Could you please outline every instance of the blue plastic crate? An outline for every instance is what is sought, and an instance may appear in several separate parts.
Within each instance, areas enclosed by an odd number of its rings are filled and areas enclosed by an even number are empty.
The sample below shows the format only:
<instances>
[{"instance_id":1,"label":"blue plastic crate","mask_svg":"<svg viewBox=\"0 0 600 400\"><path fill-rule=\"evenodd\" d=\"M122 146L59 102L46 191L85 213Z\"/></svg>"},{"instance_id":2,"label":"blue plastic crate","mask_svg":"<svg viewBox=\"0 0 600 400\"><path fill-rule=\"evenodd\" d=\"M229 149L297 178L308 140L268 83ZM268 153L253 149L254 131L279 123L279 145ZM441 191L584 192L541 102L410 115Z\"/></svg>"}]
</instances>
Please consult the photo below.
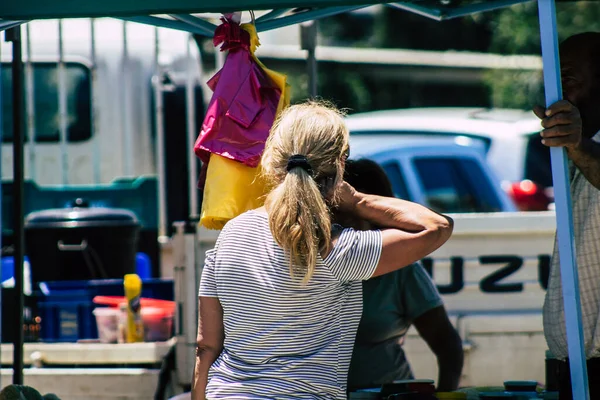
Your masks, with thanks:
<instances>
[{"instance_id":1,"label":"blue plastic crate","mask_svg":"<svg viewBox=\"0 0 600 400\"><path fill-rule=\"evenodd\" d=\"M40 337L43 342L73 342L83 339L96 339L98 335L95 318L92 312L95 307L92 300L96 296L124 296L123 279L111 279L109 280L72 281L61 281L40 283L40 290L38 304L38 309L41 319L41 328ZM142 297L166 300L174 300L174 289L173 280L167 279L148 279L142 281Z\"/></svg>"},{"instance_id":2,"label":"blue plastic crate","mask_svg":"<svg viewBox=\"0 0 600 400\"><path fill-rule=\"evenodd\" d=\"M41 323L40 340L47 342L75 342L81 339L88 339L97 338L98 334L95 318L92 312L94 305L88 301L87 295L76 295L74 294L67 299L51 301L40 301L38 304L38 311L41 317Z\"/></svg>"}]
</instances>

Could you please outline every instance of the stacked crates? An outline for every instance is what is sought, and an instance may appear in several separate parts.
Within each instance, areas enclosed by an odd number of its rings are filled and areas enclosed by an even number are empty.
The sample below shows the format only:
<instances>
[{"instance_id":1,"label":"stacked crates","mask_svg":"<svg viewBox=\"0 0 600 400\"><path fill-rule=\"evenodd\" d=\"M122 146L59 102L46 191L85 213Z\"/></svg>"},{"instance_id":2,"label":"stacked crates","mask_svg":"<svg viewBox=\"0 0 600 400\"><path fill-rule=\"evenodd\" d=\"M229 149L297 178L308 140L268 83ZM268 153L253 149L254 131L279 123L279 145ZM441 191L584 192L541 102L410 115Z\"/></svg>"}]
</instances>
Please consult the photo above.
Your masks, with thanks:
<instances>
[{"instance_id":1,"label":"stacked crates","mask_svg":"<svg viewBox=\"0 0 600 400\"><path fill-rule=\"evenodd\" d=\"M111 279L109 280L71 281L62 281L41 283L39 297L37 305L41 327L40 340L46 342L75 342L81 340L99 338L95 318L92 312L95 307L92 299L97 296L124 296L123 279ZM147 279L142 281L142 297L163 300L174 300L174 290L173 279Z\"/></svg>"}]
</instances>

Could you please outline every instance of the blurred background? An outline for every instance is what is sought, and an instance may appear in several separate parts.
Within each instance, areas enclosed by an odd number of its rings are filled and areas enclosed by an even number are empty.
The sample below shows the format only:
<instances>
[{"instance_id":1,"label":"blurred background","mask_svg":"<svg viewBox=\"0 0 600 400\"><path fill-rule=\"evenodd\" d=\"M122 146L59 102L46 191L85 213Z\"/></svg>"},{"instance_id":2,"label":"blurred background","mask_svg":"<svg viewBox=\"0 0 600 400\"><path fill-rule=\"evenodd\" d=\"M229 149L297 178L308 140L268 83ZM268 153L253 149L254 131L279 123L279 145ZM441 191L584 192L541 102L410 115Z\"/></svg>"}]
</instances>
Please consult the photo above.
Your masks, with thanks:
<instances>
[{"instance_id":1,"label":"blurred background","mask_svg":"<svg viewBox=\"0 0 600 400\"><path fill-rule=\"evenodd\" d=\"M482 68L502 65L494 59L483 59L479 68L423 67L401 64L403 53L395 53L398 64L384 64L374 56L371 63L319 61L318 94L325 98L336 100L339 106L346 107L355 112L394 108L436 106L476 106L530 109L533 103L543 103L541 67L530 70L510 70L499 68ZM471 52L505 55L540 55L540 42L536 3L532 2L496 11L440 22L429 20L418 15L389 7L377 6L324 19L318 22L318 45L353 48L357 50L382 49ZM560 40L575 33L600 30L600 8L588 1L569 4L560 3L556 6ZM257 54L269 67L289 74L293 88L293 101L299 101L308 97L308 79L303 59L285 59L282 54L271 58L261 48ZM286 28L260 34L261 40L265 45L298 46L298 26ZM215 61L210 55L213 49L210 38L198 38L202 44L207 65ZM355 60L361 56L356 52Z\"/></svg>"}]
</instances>

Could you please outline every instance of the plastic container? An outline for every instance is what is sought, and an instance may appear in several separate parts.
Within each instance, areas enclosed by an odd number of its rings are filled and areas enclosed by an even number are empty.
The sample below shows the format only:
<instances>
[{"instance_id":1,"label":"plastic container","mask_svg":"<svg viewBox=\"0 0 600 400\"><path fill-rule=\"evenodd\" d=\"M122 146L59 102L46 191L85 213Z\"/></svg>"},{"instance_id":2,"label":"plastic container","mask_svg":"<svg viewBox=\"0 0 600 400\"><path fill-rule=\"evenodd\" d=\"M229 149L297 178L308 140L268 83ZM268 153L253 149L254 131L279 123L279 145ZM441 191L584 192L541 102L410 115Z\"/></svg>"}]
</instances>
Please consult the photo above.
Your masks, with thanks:
<instances>
[{"instance_id":1,"label":"plastic container","mask_svg":"<svg viewBox=\"0 0 600 400\"><path fill-rule=\"evenodd\" d=\"M31 264L31 277L33 283L57 280L74 280L120 278L136 270L136 253L140 224L135 214L128 210L99 207L89 207L83 199L77 199L71 208L50 209L34 212L28 215L25 222L25 232L26 248L31 250L28 254Z\"/></svg>"},{"instance_id":2,"label":"plastic container","mask_svg":"<svg viewBox=\"0 0 600 400\"><path fill-rule=\"evenodd\" d=\"M493 393L495 392L489 392L485 393L485 392L479 394L480 399L484 400L504 400L511 399L515 400L516 396L515 395L511 393L499 392Z\"/></svg>"},{"instance_id":3,"label":"plastic container","mask_svg":"<svg viewBox=\"0 0 600 400\"><path fill-rule=\"evenodd\" d=\"M126 337L128 343L142 342L144 339L144 329L141 314L141 302L140 302L142 287L142 282L138 275L134 274L127 274L124 279L124 290L127 300L127 309L128 317Z\"/></svg>"},{"instance_id":4,"label":"plastic container","mask_svg":"<svg viewBox=\"0 0 600 400\"><path fill-rule=\"evenodd\" d=\"M537 381L505 381L504 383L505 391L514 395L516 400L538 399L539 397L537 390L538 385Z\"/></svg>"},{"instance_id":5,"label":"plastic container","mask_svg":"<svg viewBox=\"0 0 600 400\"><path fill-rule=\"evenodd\" d=\"M93 311L96 321L99 339L103 343L117 343L119 334L119 326L120 310L113 308L103 307L101 308L95 308Z\"/></svg>"},{"instance_id":6,"label":"plastic container","mask_svg":"<svg viewBox=\"0 0 600 400\"><path fill-rule=\"evenodd\" d=\"M41 283L39 292L36 296L38 300L38 312L41 318L41 328L40 339L45 342L75 342L82 339L98 339L98 332L95 318L92 312L94 308L93 299L97 296L124 296L124 282L121 278L113 280L71 281L49 282ZM142 296L148 298L173 301L174 296L174 289L173 280L161 279L143 280Z\"/></svg>"},{"instance_id":7,"label":"plastic container","mask_svg":"<svg viewBox=\"0 0 600 400\"><path fill-rule=\"evenodd\" d=\"M150 257L146 254L139 251L136 255L136 272L141 279L148 279L152 277L152 267Z\"/></svg>"},{"instance_id":8,"label":"plastic container","mask_svg":"<svg viewBox=\"0 0 600 400\"><path fill-rule=\"evenodd\" d=\"M1 258L1 278L2 288L15 288L14 273L14 256L6 256ZM27 256L24 256L23 271L24 286L23 291L24 295L30 296L32 294L31 271L31 266L29 260Z\"/></svg>"},{"instance_id":9,"label":"plastic container","mask_svg":"<svg viewBox=\"0 0 600 400\"><path fill-rule=\"evenodd\" d=\"M41 318L40 340L46 342L75 342L81 339L93 339L98 337L95 318L93 314L93 303L89 301L85 293L71 292L73 293L55 293L49 296L44 296L38 303L38 312Z\"/></svg>"},{"instance_id":10,"label":"plastic container","mask_svg":"<svg viewBox=\"0 0 600 400\"><path fill-rule=\"evenodd\" d=\"M437 392L435 395L436 399L441 400L467 400L467 397L468 398L466 393L456 392Z\"/></svg>"},{"instance_id":11,"label":"plastic container","mask_svg":"<svg viewBox=\"0 0 600 400\"><path fill-rule=\"evenodd\" d=\"M382 385L381 392L381 396L384 398L391 395L396 394L410 393L429 394L433 395L435 392L434 380L422 379L419 380L415 379L413 380L399 380L392 383Z\"/></svg>"},{"instance_id":12,"label":"plastic container","mask_svg":"<svg viewBox=\"0 0 600 400\"><path fill-rule=\"evenodd\" d=\"M88 296L90 304L96 296L124 296L124 279L106 279L104 280L63 281L58 281L44 282L39 284L40 294L46 296L54 294L58 295L75 293ZM142 280L142 289L141 296L147 298L173 301L174 297L174 287L172 279L151 278L153 279Z\"/></svg>"},{"instance_id":13,"label":"plastic container","mask_svg":"<svg viewBox=\"0 0 600 400\"><path fill-rule=\"evenodd\" d=\"M142 297L140 300L141 306L142 308L147 307L155 307L164 309L172 312L173 314L175 311L175 303L174 301L146 298ZM115 307L119 308L121 304L126 304L126 297L122 296L96 296L93 300L94 304Z\"/></svg>"},{"instance_id":14,"label":"plastic container","mask_svg":"<svg viewBox=\"0 0 600 400\"><path fill-rule=\"evenodd\" d=\"M149 342L165 341L170 339L172 337L173 327L173 313L161 308L155 307L141 307L141 313L144 329L144 341Z\"/></svg>"},{"instance_id":15,"label":"plastic container","mask_svg":"<svg viewBox=\"0 0 600 400\"><path fill-rule=\"evenodd\" d=\"M431 394L414 392L409 392L411 393L403 393L390 395L387 399L388 400L436 400L435 396Z\"/></svg>"},{"instance_id":16,"label":"plastic container","mask_svg":"<svg viewBox=\"0 0 600 400\"><path fill-rule=\"evenodd\" d=\"M541 394L540 398L546 400L558 400L559 398L559 393L554 391L550 392L546 391L542 393Z\"/></svg>"},{"instance_id":17,"label":"plastic container","mask_svg":"<svg viewBox=\"0 0 600 400\"><path fill-rule=\"evenodd\" d=\"M381 388L369 388L367 389L359 389L355 391L349 392L349 400L381 400Z\"/></svg>"},{"instance_id":18,"label":"plastic container","mask_svg":"<svg viewBox=\"0 0 600 400\"><path fill-rule=\"evenodd\" d=\"M121 303L118 309L119 311L118 339L117 337L118 343L126 343L127 337L126 338L127 326L127 321L128 317L127 310L127 303Z\"/></svg>"},{"instance_id":19,"label":"plastic container","mask_svg":"<svg viewBox=\"0 0 600 400\"><path fill-rule=\"evenodd\" d=\"M504 386L505 390L511 392L536 392L538 384L538 381L505 381Z\"/></svg>"}]
</instances>

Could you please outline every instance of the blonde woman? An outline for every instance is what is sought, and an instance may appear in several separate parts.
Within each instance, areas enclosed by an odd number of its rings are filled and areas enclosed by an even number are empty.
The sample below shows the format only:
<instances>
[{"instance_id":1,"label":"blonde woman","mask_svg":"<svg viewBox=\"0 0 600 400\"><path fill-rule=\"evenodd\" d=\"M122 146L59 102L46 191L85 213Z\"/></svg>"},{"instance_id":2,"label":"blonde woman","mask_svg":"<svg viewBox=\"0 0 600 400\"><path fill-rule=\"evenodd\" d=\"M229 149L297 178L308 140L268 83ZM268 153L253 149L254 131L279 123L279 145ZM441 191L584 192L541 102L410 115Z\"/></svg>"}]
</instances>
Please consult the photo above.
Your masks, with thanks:
<instances>
[{"instance_id":1,"label":"blonde woman","mask_svg":"<svg viewBox=\"0 0 600 400\"><path fill-rule=\"evenodd\" d=\"M345 399L347 375L355 337L362 310L362 290L361 281L393 271L423 258L447 241L452 231L452 219L410 202L359 193L343 181L344 164L348 154L348 131L340 112L325 104L310 102L287 108L274 125L262 158L263 169L273 188L266 200L265 207L245 213L230 221L222 231L213 250L207 252L199 294L199 316L197 357L192 399ZM380 230L360 231L333 226L331 220L331 208L334 203L339 209L384 228Z\"/></svg>"}]
</instances>

